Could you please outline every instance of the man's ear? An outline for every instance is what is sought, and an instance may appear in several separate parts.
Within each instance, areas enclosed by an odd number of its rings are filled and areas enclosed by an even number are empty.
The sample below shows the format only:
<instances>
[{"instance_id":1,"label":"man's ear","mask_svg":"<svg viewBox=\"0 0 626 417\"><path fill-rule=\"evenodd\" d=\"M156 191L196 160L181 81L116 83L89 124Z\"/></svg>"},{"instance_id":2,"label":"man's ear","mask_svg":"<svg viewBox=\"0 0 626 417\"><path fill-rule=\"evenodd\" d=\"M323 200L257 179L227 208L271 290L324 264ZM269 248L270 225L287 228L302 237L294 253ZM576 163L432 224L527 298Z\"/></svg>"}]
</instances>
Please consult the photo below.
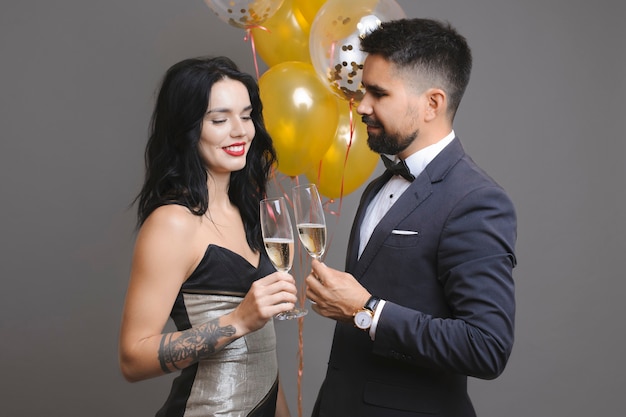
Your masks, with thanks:
<instances>
[{"instance_id":1,"label":"man's ear","mask_svg":"<svg viewBox=\"0 0 626 417\"><path fill-rule=\"evenodd\" d=\"M426 91L425 95L427 102L426 111L424 117L426 121L431 121L439 117L445 116L447 111L447 96L445 92L441 89L437 88L432 88Z\"/></svg>"}]
</instances>

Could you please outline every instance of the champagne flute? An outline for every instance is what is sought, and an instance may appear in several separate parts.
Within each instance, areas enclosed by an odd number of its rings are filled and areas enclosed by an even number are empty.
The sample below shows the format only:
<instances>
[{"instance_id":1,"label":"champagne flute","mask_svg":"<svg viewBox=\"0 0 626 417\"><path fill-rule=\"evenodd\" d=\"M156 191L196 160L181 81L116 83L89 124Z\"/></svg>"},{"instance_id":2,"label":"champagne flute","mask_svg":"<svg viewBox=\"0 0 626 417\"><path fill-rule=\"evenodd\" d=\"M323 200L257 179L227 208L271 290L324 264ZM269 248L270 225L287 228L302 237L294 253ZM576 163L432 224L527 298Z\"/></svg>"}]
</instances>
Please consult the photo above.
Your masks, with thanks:
<instances>
[{"instance_id":1,"label":"champagne flute","mask_svg":"<svg viewBox=\"0 0 626 417\"><path fill-rule=\"evenodd\" d=\"M260 218L262 234L265 248L270 260L275 267L277 271L288 272L292 266L294 254L294 239L291 221L285 200L282 196L281 198L265 199L260 202ZM307 309L295 308L278 314L274 317L281 320L298 318L307 314Z\"/></svg>"},{"instance_id":2,"label":"champagne flute","mask_svg":"<svg viewBox=\"0 0 626 417\"><path fill-rule=\"evenodd\" d=\"M306 184L294 187L292 191L293 195L294 210L296 221L296 225L300 240L311 257L319 260L324 254L326 247L326 225L324 213L319 193L315 184Z\"/></svg>"}]
</instances>

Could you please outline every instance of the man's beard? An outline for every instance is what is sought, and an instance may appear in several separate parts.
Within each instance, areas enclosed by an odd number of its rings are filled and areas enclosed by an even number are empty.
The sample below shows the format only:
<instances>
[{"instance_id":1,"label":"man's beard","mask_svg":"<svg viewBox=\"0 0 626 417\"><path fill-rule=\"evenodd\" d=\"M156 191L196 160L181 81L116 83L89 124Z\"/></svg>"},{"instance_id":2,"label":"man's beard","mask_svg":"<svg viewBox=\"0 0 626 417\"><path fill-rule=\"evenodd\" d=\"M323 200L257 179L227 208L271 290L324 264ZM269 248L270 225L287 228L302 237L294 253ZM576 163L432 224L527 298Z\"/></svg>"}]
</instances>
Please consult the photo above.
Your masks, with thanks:
<instances>
[{"instance_id":1,"label":"man's beard","mask_svg":"<svg viewBox=\"0 0 626 417\"><path fill-rule=\"evenodd\" d=\"M367 143L371 150L379 154L396 155L408 148L411 144L418 136L419 130L417 130L406 136L402 137L397 134L388 134L380 124L372 123L371 119L367 120L364 116L363 121L367 124L368 121L370 125L374 125L382 129L381 133L377 134L368 133L368 138Z\"/></svg>"}]
</instances>

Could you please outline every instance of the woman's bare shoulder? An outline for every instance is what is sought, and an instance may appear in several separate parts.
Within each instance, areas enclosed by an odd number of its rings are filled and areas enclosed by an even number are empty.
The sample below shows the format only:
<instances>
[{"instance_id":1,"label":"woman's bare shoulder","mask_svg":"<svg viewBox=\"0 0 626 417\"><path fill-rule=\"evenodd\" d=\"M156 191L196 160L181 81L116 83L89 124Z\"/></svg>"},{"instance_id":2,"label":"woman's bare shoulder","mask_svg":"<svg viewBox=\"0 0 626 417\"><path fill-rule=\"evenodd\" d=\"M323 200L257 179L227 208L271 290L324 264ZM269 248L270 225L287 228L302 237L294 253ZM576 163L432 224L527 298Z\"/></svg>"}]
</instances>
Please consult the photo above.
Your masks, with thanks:
<instances>
[{"instance_id":1,"label":"woman's bare shoulder","mask_svg":"<svg viewBox=\"0 0 626 417\"><path fill-rule=\"evenodd\" d=\"M176 204L169 204L158 207L150 214L142 226L140 232L147 232L159 234L164 234L175 239L179 238L186 239L190 238L196 233L201 222L201 216L195 215L186 207Z\"/></svg>"}]
</instances>

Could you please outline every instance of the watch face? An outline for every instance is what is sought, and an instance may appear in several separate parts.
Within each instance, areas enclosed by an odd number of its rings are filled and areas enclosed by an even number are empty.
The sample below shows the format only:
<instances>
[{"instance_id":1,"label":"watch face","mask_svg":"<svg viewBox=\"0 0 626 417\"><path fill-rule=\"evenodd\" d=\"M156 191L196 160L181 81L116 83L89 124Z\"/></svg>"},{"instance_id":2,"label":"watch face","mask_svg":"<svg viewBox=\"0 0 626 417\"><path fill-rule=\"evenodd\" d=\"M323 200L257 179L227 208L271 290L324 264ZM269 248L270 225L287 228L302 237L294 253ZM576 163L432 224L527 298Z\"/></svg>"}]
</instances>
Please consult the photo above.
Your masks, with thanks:
<instances>
[{"instance_id":1,"label":"watch face","mask_svg":"<svg viewBox=\"0 0 626 417\"><path fill-rule=\"evenodd\" d=\"M367 329L371 326L372 320L372 316L370 312L369 311L361 310L356 313L354 317L355 326L361 329Z\"/></svg>"}]
</instances>

